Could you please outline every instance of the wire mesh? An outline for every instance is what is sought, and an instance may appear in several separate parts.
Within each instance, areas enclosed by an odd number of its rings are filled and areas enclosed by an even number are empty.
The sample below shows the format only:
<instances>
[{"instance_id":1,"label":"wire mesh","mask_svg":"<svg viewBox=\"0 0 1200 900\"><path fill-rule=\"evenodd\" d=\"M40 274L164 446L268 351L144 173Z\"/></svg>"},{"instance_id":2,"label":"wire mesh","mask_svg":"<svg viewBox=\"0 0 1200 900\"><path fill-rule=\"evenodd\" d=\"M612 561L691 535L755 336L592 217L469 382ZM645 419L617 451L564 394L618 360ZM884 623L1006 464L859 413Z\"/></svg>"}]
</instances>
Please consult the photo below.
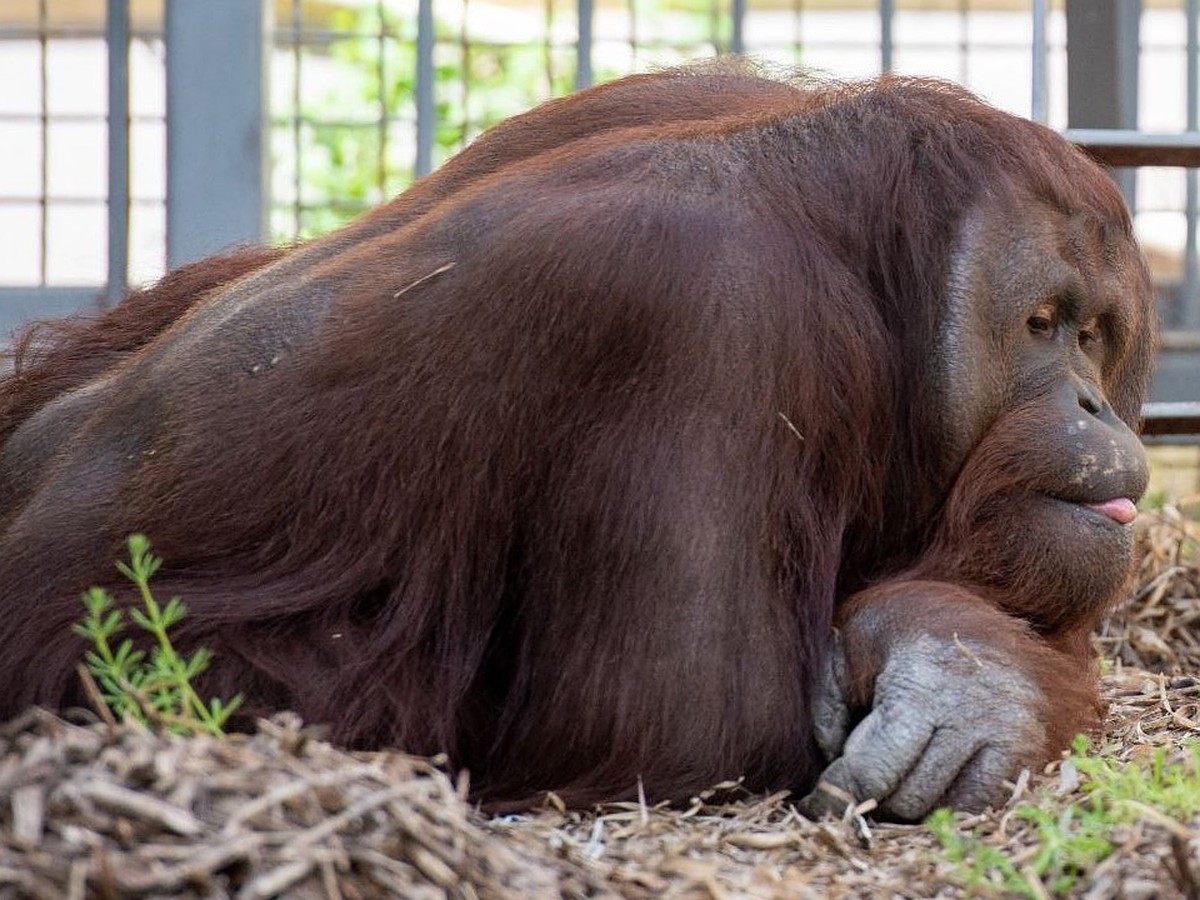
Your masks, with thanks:
<instances>
[{"instance_id":1,"label":"wire mesh","mask_svg":"<svg viewBox=\"0 0 1200 900\"><path fill-rule=\"evenodd\" d=\"M740 49L771 64L798 65L839 77L867 76L884 69L957 79L1005 108L1064 128L1067 102L1065 0L582 0L270 0L270 239L289 241L325 232L404 188L498 120L552 96L623 74ZM7 164L0 168L0 287L110 286L110 294L162 272L165 227L162 0L136 0L128 29L129 53L106 54L105 13L129 0L5 0L0 6L0 140ZM1138 225L1158 274L1167 328L1200 328L1200 278L1197 274L1197 176L1194 171L1142 169L1137 181ZM1152 131L1196 129L1196 0L1145 0L1141 21L1139 126ZM127 62L129 109L121 114L120 64Z\"/></svg>"},{"instance_id":2,"label":"wire mesh","mask_svg":"<svg viewBox=\"0 0 1200 900\"><path fill-rule=\"evenodd\" d=\"M5 166L0 168L0 286L60 287L113 285L114 296L127 282L156 276L162 269L161 233L164 216L163 160L165 144L164 108L161 102L162 34L147 2L139 3L140 15L128 18L125 3L114 1L87 15L79 15L78 4L59 0L6 0L0 15L0 146L5 146ZM144 238L131 246L126 241L131 220ZM129 93L130 77L136 80L141 90ZM109 46L128 47L127 52L108 53ZM138 165L129 166L130 152Z\"/></svg>"},{"instance_id":3,"label":"wire mesh","mask_svg":"<svg viewBox=\"0 0 1200 900\"><path fill-rule=\"evenodd\" d=\"M274 32L277 77L289 87L274 93L272 112L274 170L272 228L277 238L290 239L319 233L387 197L435 167L490 125L552 96L627 73L732 51L747 44L743 29L747 4L743 0L677 3L618 0L609 4L582 0L531 0L525 3L498 4L469 0L411 3L403 7L382 0L330 12L300 0L289 0L287 14L278 16ZM773 58L799 61L799 30L794 41L770 40ZM795 2L790 14L800 15L805 3Z\"/></svg>"}]
</instances>

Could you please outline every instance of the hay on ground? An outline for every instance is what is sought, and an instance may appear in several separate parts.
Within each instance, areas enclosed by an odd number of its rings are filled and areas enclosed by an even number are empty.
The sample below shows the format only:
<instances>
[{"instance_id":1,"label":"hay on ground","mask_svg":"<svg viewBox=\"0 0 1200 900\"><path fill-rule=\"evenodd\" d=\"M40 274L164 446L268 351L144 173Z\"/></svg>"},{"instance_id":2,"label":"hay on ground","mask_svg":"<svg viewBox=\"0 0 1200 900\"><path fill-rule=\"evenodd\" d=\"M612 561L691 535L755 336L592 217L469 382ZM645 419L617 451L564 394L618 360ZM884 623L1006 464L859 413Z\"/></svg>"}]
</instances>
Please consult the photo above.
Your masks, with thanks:
<instances>
[{"instance_id":1,"label":"hay on ground","mask_svg":"<svg viewBox=\"0 0 1200 900\"><path fill-rule=\"evenodd\" d=\"M157 735L136 727L73 723L33 710L0 729L0 897L74 898L175 897L423 898L612 897L953 897L964 891L925 827L873 823L868 810L851 811L840 821L808 822L794 810L787 795L749 796L728 784L682 809L622 803L586 813L548 807L530 815L487 819L464 800L465 786L433 762L394 752L350 753L331 747L286 714L261 724L257 733L221 740ZM1117 611L1097 641L1114 663L1103 684L1112 709L1105 737L1130 762L1160 748L1173 757L1200 732L1200 684L1187 673L1200 673L1200 638L1191 627L1200 615L1199 526L1170 509L1142 521L1144 559L1131 600ZM1077 879L1069 894L1086 898L1200 897L1200 829L1149 809L1115 834L1118 850ZM1032 824L1010 814L1014 803L1051 795L1083 798L1073 767L1056 764L1019 782L1008 807L965 821L985 845L999 849L1023 872L1039 846ZM1029 896L1044 895L1045 887L1029 873Z\"/></svg>"}]
</instances>

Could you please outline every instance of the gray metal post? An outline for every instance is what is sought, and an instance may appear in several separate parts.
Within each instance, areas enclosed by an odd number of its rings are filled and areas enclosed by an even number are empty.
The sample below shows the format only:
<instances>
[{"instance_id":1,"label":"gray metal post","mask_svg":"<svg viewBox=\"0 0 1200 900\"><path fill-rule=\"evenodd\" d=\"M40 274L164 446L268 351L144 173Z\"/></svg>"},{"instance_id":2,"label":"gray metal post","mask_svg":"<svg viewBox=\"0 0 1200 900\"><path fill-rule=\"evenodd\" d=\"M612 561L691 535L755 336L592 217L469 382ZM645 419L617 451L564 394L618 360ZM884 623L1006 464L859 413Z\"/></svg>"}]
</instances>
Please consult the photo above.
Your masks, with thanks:
<instances>
[{"instance_id":1,"label":"gray metal post","mask_svg":"<svg viewBox=\"0 0 1200 900\"><path fill-rule=\"evenodd\" d=\"M893 34L894 0L878 0L878 9L881 29L880 50L881 71L886 73L893 71Z\"/></svg>"},{"instance_id":2,"label":"gray metal post","mask_svg":"<svg viewBox=\"0 0 1200 900\"><path fill-rule=\"evenodd\" d=\"M435 23L433 13L433 0L420 0L418 7L418 20L416 70L415 76L417 140L415 170L416 177L424 176L432 170L432 155L436 125L434 49L435 41Z\"/></svg>"},{"instance_id":3,"label":"gray metal post","mask_svg":"<svg viewBox=\"0 0 1200 900\"><path fill-rule=\"evenodd\" d=\"M1200 327L1200 275L1198 263L1197 231L1198 201L1198 173L1193 167L1185 172L1186 185L1185 202L1186 230L1183 264L1183 281L1181 299L1181 318L1183 326L1191 328ZM1198 57L1198 29L1200 17L1200 0L1187 0L1186 7L1186 124L1188 132L1196 132L1200 124L1200 61Z\"/></svg>"},{"instance_id":4,"label":"gray metal post","mask_svg":"<svg viewBox=\"0 0 1200 900\"><path fill-rule=\"evenodd\" d=\"M1137 104L1139 37L1141 0L1066 0L1068 66L1068 124L1070 128L1102 128L1135 129L1137 125ZM1131 208L1135 208L1134 171L1118 170L1114 173Z\"/></svg>"},{"instance_id":5,"label":"gray metal post","mask_svg":"<svg viewBox=\"0 0 1200 900\"><path fill-rule=\"evenodd\" d=\"M1032 48L1031 71L1032 78L1031 119L1041 123L1046 123L1048 115L1047 104L1047 74L1046 0L1033 0L1032 9Z\"/></svg>"},{"instance_id":6,"label":"gray metal post","mask_svg":"<svg viewBox=\"0 0 1200 900\"><path fill-rule=\"evenodd\" d=\"M39 143L41 151L38 191L40 210L39 235L39 283L44 286L48 279L49 237L49 160L50 124L51 120L49 98L49 0L38 0L38 11L39 75L38 82L39 104Z\"/></svg>"},{"instance_id":7,"label":"gray metal post","mask_svg":"<svg viewBox=\"0 0 1200 900\"><path fill-rule=\"evenodd\" d=\"M746 0L732 0L732 33L730 51L735 54L741 54L745 53L744 28L744 22L746 11Z\"/></svg>"},{"instance_id":8,"label":"gray metal post","mask_svg":"<svg viewBox=\"0 0 1200 900\"><path fill-rule=\"evenodd\" d=\"M590 86L593 82L592 56L593 32L593 0L577 0L577 16L578 26L576 50L577 62L576 66L575 85L576 90Z\"/></svg>"},{"instance_id":9,"label":"gray metal post","mask_svg":"<svg viewBox=\"0 0 1200 900\"><path fill-rule=\"evenodd\" d=\"M130 199L129 172L129 0L107 0L106 29L108 92L107 127L108 163L108 200L107 204L108 226L107 282L106 295L109 302L116 302L124 293L127 285Z\"/></svg>"},{"instance_id":10,"label":"gray metal post","mask_svg":"<svg viewBox=\"0 0 1200 900\"><path fill-rule=\"evenodd\" d=\"M255 0L210 0L187 2L166 3L167 161L167 261L170 268L238 244L260 242L266 232L265 184L264 27L265 5Z\"/></svg>"}]
</instances>

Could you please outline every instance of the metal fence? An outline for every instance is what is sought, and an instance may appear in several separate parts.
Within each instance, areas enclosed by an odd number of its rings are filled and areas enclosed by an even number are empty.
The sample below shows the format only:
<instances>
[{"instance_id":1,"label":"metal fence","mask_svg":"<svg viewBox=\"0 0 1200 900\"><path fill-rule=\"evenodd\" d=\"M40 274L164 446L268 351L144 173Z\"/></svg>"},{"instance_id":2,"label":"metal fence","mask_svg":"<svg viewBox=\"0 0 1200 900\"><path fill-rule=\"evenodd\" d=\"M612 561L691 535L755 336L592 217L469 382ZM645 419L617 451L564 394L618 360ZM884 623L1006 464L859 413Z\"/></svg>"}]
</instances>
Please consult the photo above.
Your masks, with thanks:
<instances>
[{"instance_id":1,"label":"metal fence","mask_svg":"<svg viewBox=\"0 0 1200 900\"><path fill-rule=\"evenodd\" d=\"M852 77L890 70L934 74L956 79L1016 112L1046 122L1115 164L1142 167L1117 174L1148 233L1169 235L1163 251L1150 242L1168 332L1155 396L1166 399L1200 399L1200 280L1197 276L1197 170L1160 168L1200 164L1197 124L1197 8L1200 0L710 0L374 0L91 0L5 0L0 6L0 149L24 142L25 175L0 174L0 331L35 315L53 315L117 297L127 285L231 244L266 239L287 240L322 232L405 187L495 121L553 95L631 71L729 51ZM88 102L62 102L62 84L69 79L89 85ZM1161 111L1161 96L1169 85L1180 109ZM67 62L73 48L86 48L90 66Z\"/></svg>"},{"instance_id":2,"label":"metal fence","mask_svg":"<svg viewBox=\"0 0 1200 900\"><path fill-rule=\"evenodd\" d=\"M596 2L592 0L537 0L505 6L506 22L478 14L486 4L464 0L420 0L409 17L392 12L394 3L365 3L339 17L328 17L302 0L290 0L274 25L274 45L284 54L276 69L280 82L273 94L275 235L305 237L390 194L413 177L424 174L486 126L546 98L629 72L724 53L747 53L770 62L810 67L837 76L866 76L895 68L931 72L970 83L973 63L983 57L1004 57L1007 67L1001 79L1026 78L1020 113L1047 118L1046 72L1049 64L1065 65L1061 10L1051 13L1037 0L1025 19L1029 27L1007 35L986 32L972 17L996 1L839 3L826 0L712 0L706 3ZM332 57L356 72L369 102L353 95L351 85L322 102L319 78L305 78ZM342 181L330 192L319 170L331 153L344 163L349 152L358 172L378 170L369 184ZM937 34L926 34L922 17L932 13L942 21ZM1057 38L1048 37L1047 17L1058 23ZM503 74L503 84L489 83L488 71ZM1040 49L1031 58L1031 37Z\"/></svg>"},{"instance_id":3,"label":"metal fence","mask_svg":"<svg viewBox=\"0 0 1200 900\"><path fill-rule=\"evenodd\" d=\"M156 36L134 29L126 3L111 3L102 19L87 24L56 16L51 0L14 3L0 29L0 79L0 147L5 147L5 176L0 185L0 325L33 316L67 313L99 297L113 301L125 290L129 265L128 233L131 215L154 214L154 206L162 207L162 187L144 184L135 200L130 188L130 134L136 129L151 143L149 131L162 126L162 111L130 109L127 47L132 39L147 42ZM91 102L62 101L53 70L71 50L83 49L85 57L76 68L90 76ZM56 155L79 152L82 172L69 173ZM75 235L92 249L85 256L65 245ZM51 267L71 272L66 280L53 277ZM119 49L105 53L86 52L102 47ZM60 261L72 253L70 264Z\"/></svg>"}]
</instances>

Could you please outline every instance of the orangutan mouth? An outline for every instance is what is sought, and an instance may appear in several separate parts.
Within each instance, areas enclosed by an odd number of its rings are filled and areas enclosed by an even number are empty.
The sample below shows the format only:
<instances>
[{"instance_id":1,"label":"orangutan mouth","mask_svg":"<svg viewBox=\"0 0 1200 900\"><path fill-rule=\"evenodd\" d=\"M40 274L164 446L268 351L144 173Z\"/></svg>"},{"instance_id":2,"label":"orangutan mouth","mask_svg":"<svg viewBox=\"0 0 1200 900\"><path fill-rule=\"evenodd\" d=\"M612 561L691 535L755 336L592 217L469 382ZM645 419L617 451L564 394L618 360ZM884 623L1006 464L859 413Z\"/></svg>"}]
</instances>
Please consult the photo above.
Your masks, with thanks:
<instances>
[{"instance_id":1,"label":"orangutan mouth","mask_svg":"<svg viewBox=\"0 0 1200 900\"><path fill-rule=\"evenodd\" d=\"M1137 517L1137 511L1135 503L1127 497L1117 497L1098 503L1080 504L1108 518L1121 525L1131 524Z\"/></svg>"}]
</instances>

